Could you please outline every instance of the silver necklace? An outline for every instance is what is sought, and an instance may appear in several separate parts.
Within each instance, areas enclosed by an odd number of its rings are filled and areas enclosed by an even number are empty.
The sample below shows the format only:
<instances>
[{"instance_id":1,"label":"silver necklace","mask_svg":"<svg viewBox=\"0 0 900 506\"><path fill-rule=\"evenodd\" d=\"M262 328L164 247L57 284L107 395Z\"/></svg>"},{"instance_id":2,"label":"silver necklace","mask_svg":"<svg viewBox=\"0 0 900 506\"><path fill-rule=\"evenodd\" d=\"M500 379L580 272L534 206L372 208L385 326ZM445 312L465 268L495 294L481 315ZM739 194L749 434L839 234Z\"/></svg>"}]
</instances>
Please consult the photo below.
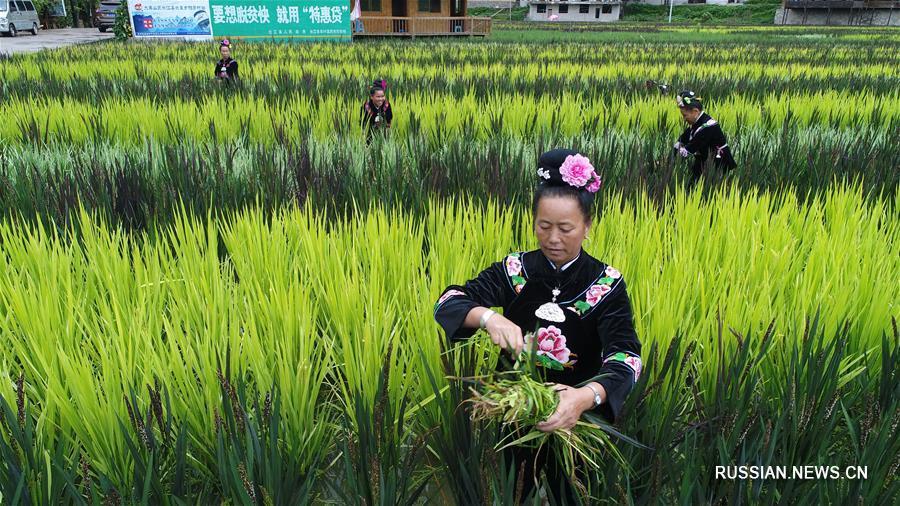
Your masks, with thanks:
<instances>
[{"instance_id":1,"label":"silver necklace","mask_svg":"<svg viewBox=\"0 0 900 506\"><path fill-rule=\"evenodd\" d=\"M535 312L535 316L543 320L544 320L556 323L561 323L565 321L565 315L563 310L556 301L561 292L558 286L552 290L553 296L551 302L542 304Z\"/></svg>"}]
</instances>

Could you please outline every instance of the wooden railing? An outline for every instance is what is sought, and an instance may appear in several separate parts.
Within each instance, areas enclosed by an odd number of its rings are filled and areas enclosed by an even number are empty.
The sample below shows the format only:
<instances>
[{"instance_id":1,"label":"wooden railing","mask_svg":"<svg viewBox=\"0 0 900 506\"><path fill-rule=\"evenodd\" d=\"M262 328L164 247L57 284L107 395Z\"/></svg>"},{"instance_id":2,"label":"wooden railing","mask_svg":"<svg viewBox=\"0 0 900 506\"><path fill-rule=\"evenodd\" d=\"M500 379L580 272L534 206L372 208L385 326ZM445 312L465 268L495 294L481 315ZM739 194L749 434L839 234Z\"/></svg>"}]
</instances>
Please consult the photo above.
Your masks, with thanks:
<instances>
[{"instance_id":1,"label":"wooden railing","mask_svg":"<svg viewBox=\"0 0 900 506\"><path fill-rule=\"evenodd\" d=\"M491 18L483 17L369 17L363 16L359 21L353 24L353 37L370 36L394 36L405 37L428 36L487 36L491 30Z\"/></svg>"}]
</instances>

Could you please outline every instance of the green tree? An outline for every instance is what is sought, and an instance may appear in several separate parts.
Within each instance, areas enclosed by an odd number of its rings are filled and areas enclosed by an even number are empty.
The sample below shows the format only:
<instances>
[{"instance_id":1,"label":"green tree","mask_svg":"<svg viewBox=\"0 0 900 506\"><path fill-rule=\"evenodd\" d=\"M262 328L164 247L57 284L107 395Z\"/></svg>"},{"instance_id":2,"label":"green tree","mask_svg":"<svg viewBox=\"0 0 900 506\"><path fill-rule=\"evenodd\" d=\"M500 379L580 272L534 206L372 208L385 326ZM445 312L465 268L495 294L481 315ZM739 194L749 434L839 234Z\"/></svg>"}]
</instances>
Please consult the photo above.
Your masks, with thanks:
<instances>
[{"instance_id":1,"label":"green tree","mask_svg":"<svg viewBox=\"0 0 900 506\"><path fill-rule=\"evenodd\" d=\"M133 36L129 19L128 7L126 3L122 2L116 12L116 18L113 30L116 39L121 41Z\"/></svg>"}]
</instances>

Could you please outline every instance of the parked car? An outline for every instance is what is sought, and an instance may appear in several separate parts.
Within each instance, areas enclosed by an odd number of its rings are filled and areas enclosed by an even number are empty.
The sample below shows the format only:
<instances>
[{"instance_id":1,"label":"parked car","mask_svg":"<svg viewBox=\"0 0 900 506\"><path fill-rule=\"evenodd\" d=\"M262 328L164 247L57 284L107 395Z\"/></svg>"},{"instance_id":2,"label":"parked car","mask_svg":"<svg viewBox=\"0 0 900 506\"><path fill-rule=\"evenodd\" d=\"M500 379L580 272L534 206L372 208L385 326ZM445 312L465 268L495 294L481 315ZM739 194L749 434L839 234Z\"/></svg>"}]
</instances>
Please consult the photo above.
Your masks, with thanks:
<instances>
[{"instance_id":1,"label":"parked car","mask_svg":"<svg viewBox=\"0 0 900 506\"><path fill-rule=\"evenodd\" d=\"M121 4L121 1L111 0L104 0L100 2L98 9L94 12L94 25L97 26L100 32L106 32L108 29L113 28L116 20L117 12Z\"/></svg>"},{"instance_id":2,"label":"parked car","mask_svg":"<svg viewBox=\"0 0 900 506\"><path fill-rule=\"evenodd\" d=\"M0 0L0 34L16 37L20 31L30 31L33 35L37 35L39 30L39 20L38 15L32 0Z\"/></svg>"}]
</instances>

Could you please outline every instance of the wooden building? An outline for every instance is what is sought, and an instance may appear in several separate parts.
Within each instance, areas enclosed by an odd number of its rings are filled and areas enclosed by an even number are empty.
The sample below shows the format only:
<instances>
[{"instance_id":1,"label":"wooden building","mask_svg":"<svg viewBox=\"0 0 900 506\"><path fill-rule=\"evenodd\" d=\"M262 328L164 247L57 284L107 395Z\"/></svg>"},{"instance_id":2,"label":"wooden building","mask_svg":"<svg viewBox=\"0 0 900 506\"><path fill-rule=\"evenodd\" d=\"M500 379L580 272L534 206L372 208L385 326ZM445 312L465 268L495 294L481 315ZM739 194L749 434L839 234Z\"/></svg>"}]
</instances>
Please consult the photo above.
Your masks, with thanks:
<instances>
[{"instance_id":1,"label":"wooden building","mask_svg":"<svg viewBox=\"0 0 900 506\"><path fill-rule=\"evenodd\" d=\"M360 6L361 16L353 25L353 37L378 36L418 37L423 36L487 36L491 31L491 18L467 16L467 0L358 0ZM357 0L351 0L351 11Z\"/></svg>"}]
</instances>

